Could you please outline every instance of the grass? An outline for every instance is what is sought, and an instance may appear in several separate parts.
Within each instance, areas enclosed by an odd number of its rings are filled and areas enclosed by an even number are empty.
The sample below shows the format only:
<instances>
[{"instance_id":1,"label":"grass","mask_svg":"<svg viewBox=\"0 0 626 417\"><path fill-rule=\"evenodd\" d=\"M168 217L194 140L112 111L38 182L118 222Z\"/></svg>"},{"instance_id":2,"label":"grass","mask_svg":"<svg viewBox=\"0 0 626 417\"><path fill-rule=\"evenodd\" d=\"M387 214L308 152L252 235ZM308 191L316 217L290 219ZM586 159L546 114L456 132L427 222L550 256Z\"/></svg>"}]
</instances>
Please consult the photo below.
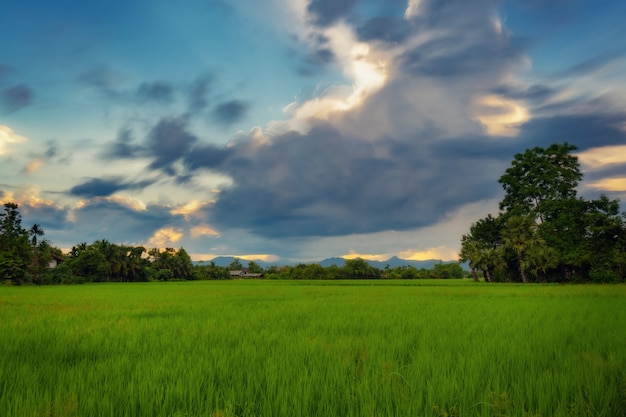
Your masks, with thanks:
<instances>
[{"instance_id":1,"label":"grass","mask_svg":"<svg viewBox=\"0 0 626 417\"><path fill-rule=\"evenodd\" d=\"M220 282L137 283L39 287L0 287L0 416L202 416L213 417L254 416L626 416L626 286L492 285L461 281L371 281L313 282L224 281Z\"/></svg>"}]
</instances>

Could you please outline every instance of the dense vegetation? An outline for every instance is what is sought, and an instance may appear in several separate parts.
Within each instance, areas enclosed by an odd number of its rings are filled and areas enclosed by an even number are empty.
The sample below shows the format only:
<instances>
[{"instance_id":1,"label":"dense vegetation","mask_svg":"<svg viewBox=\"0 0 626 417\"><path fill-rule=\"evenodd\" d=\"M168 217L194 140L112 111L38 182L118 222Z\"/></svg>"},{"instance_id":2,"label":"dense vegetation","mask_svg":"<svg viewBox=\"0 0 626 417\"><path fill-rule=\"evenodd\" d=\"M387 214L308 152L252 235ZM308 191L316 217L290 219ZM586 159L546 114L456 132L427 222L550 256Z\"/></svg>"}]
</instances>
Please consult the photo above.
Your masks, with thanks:
<instances>
[{"instance_id":1,"label":"dense vegetation","mask_svg":"<svg viewBox=\"0 0 626 417\"><path fill-rule=\"evenodd\" d=\"M603 196L590 201L577 197L576 187L582 178L577 158L570 153L577 149L573 146L566 143L560 145L554 144L546 148L536 147L516 155L511 166L499 179L506 193L500 204L500 213L496 216L489 215L473 224L468 234L462 236L460 260L468 262L477 281L479 270L486 281L552 282L624 282L626 270L626 216L619 213L619 202Z\"/></svg>"},{"instance_id":2,"label":"dense vegetation","mask_svg":"<svg viewBox=\"0 0 626 417\"><path fill-rule=\"evenodd\" d=\"M118 245L103 239L90 244L82 243L75 246L66 254L42 238L44 231L37 223L27 230L21 227L22 220L16 203L5 203L4 213L0 213L0 275L4 283L21 284L27 283L40 284L102 282L126 282L225 279L232 278L230 271L243 270L251 276L273 279L371 279L381 278L398 279L463 278L464 272L459 263L439 263L429 270L408 266L380 269L370 266L365 260L359 259L346 260L345 265L324 267L318 264L301 264L294 266L274 266L264 269L257 263L251 260L245 267L237 258L227 267L217 266L214 262L194 264L184 248L147 249L141 246Z\"/></svg>"},{"instance_id":3,"label":"dense vegetation","mask_svg":"<svg viewBox=\"0 0 626 417\"><path fill-rule=\"evenodd\" d=\"M413 280L289 281L233 280L174 283L0 287L0 415L15 417L178 417L315 416L518 417L626 416L626 332L626 286L478 285L470 280Z\"/></svg>"}]
</instances>

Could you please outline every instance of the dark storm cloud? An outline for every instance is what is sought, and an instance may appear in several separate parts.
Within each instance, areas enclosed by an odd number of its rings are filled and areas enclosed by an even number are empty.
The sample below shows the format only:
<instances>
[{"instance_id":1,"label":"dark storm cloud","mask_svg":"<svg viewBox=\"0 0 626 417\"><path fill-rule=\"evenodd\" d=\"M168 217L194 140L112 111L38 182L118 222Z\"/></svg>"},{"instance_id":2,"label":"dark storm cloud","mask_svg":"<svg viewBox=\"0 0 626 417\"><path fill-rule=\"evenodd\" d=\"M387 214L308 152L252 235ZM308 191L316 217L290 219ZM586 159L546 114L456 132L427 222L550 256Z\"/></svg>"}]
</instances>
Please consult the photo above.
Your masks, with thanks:
<instances>
[{"instance_id":1,"label":"dark storm cloud","mask_svg":"<svg viewBox=\"0 0 626 417\"><path fill-rule=\"evenodd\" d=\"M348 15L356 4L358 0L311 0L307 7L307 12L312 16L314 23L320 26L327 26Z\"/></svg>"},{"instance_id":2,"label":"dark storm cloud","mask_svg":"<svg viewBox=\"0 0 626 417\"><path fill-rule=\"evenodd\" d=\"M272 237L331 235L372 232L391 229L402 230L426 225L441 219L456 205L492 196L498 191L497 181L485 187L486 174L480 174L490 161L465 158L446 158L445 151L437 155L433 154L426 143L390 140L369 144L358 139L343 136L330 126L322 124L305 135L289 133L275 139L271 145L263 146L250 159L246 142L236 145L229 156L219 165L220 170L232 178L236 186L221 191L212 215L216 221L227 226L247 228L260 235Z\"/></svg>"},{"instance_id":3,"label":"dark storm cloud","mask_svg":"<svg viewBox=\"0 0 626 417\"><path fill-rule=\"evenodd\" d=\"M69 194L80 197L105 197L119 191L134 189L140 189L148 186L153 183L153 181L147 180L134 183L126 182L121 178L108 178L104 179L98 178L94 178L73 187L69 190Z\"/></svg>"},{"instance_id":4,"label":"dark storm cloud","mask_svg":"<svg viewBox=\"0 0 626 417\"><path fill-rule=\"evenodd\" d=\"M176 90L173 86L163 81L156 81L154 82L145 82L140 84L137 90L136 97L141 102L148 102L169 103L173 101L174 95Z\"/></svg>"},{"instance_id":5,"label":"dark storm cloud","mask_svg":"<svg viewBox=\"0 0 626 417\"><path fill-rule=\"evenodd\" d=\"M241 120L245 117L250 107L249 103L239 100L232 100L221 103L216 106L212 113L212 119L221 125L228 126Z\"/></svg>"},{"instance_id":6,"label":"dark storm cloud","mask_svg":"<svg viewBox=\"0 0 626 417\"><path fill-rule=\"evenodd\" d=\"M0 95L5 109L9 113L17 111L30 105L34 95L33 90L29 87L23 84L19 84L7 88L2 91Z\"/></svg>"},{"instance_id":7,"label":"dark storm cloud","mask_svg":"<svg viewBox=\"0 0 626 417\"><path fill-rule=\"evenodd\" d=\"M148 136L147 147L147 153L154 158L149 168L163 170L170 175L176 175L172 164L188 153L192 146L197 141L197 137L187 131L187 121L182 118L163 118L159 122L150 132Z\"/></svg>"}]
</instances>

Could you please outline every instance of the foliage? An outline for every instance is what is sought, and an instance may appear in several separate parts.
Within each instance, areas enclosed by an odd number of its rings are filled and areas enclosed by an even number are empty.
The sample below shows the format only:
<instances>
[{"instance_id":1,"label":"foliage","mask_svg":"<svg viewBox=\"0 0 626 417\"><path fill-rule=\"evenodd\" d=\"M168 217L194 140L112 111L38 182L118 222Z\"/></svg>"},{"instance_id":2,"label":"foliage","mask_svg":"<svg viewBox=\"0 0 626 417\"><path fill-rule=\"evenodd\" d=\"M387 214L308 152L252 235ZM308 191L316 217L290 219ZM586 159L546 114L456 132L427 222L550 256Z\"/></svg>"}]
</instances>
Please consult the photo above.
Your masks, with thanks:
<instances>
[{"instance_id":1,"label":"foliage","mask_svg":"<svg viewBox=\"0 0 626 417\"><path fill-rule=\"evenodd\" d=\"M626 223L619 211L619 202L602 195L598 199L589 201L577 197L575 187L582 178L576 157L569 154L577 148L566 143L561 145L552 145L545 149L537 147L516 155L511 166L499 180L506 193L500 204L501 213L496 217L489 215L473 224L468 234L461 236L460 260L469 263L474 277L478 281L478 270L482 271L485 281L492 281L502 277L506 280L529 282L564 281L578 281L609 282L624 281L626 265Z\"/></svg>"},{"instance_id":2,"label":"foliage","mask_svg":"<svg viewBox=\"0 0 626 417\"><path fill-rule=\"evenodd\" d=\"M582 178L577 158L569 153L576 150L575 146L566 143L562 144L553 144L546 148L536 147L515 155L512 164L499 179L499 183L503 186L506 194L500 204L500 209L511 214L538 218L542 221L545 214L544 203L568 199L576 197L576 187Z\"/></svg>"}]
</instances>

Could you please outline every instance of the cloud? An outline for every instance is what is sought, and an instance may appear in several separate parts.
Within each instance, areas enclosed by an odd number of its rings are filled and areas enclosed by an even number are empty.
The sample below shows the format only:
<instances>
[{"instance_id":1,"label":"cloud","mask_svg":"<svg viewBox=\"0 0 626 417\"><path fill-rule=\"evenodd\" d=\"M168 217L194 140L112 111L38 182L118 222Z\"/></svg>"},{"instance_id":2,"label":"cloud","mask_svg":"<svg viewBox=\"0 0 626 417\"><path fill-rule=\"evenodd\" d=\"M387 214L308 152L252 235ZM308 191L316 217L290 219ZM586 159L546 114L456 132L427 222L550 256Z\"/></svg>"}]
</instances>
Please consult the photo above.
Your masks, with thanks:
<instances>
[{"instance_id":1,"label":"cloud","mask_svg":"<svg viewBox=\"0 0 626 417\"><path fill-rule=\"evenodd\" d=\"M176 90L173 86L166 82L162 81L157 81L153 82L145 82L140 84L136 92L136 96L140 103L150 102L161 103L170 103L173 101Z\"/></svg>"},{"instance_id":2,"label":"cloud","mask_svg":"<svg viewBox=\"0 0 626 417\"><path fill-rule=\"evenodd\" d=\"M348 15L357 3L357 0L310 0L307 7L307 11L311 16L316 25L323 26L327 26Z\"/></svg>"},{"instance_id":3,"label":"cloud","mask_svg":"<svg viewBox=\"0 0 626 417\"><path fill-rule=\"evenodd\" d=\"M194 115L199 113L206 109L209 103L208 95L214 78L213 74L204 74L194 80L188 88L188 110L189 114Z\"/></svg>"},{"instance_id":4,"label":"cloud","mask_svg":"<svg viewBox=\"0 0 626 417\"><path fill-rule=\"evenodd\" d=\"M192 227L190 231L191 235L191 237L196 238L203 236L205 236L220 237L220 233L216 231L212 228L207 225L197 225L199 226Z\"/></svg>"},{"instance_id":5,"label":"cloud","mask_svg":"<svg viewBox=\"0 0 626 417\"><path fill-rule=\"evenodd\" d=\"M216 106L212 113L213 120L222 125L228 126L240 121L245 117L250 107L249 103L239 100L232 100L221 103Z\"/></svg>"},{"instance_id":6,"label":"cloud","mask_svg":"<svg viewBox=\"0 0 626 417\"><path fill-rule=\"evenodd\" d=\"M150 132L148 136L147 147L148 154L154 158L150 166L151 169L160 169L171 175L175 175L174 163L188 153L193 144L197 142L197 137L187 131L187 120L180 118L163 118L158 123Z\"/></svg>"},{"instance_id":7,"label":"cloud","mask_svg":"<svg viewBox=\"0 0 626 417\"><path fill-rule=\"evenodd\" d=\"M370 145L356 138L343 136L329 125L321 124L304 135L292 132L273 138L272 143L256 149L253 159L243 156L249 152L246 142L234 146L233 155L224 161L219 169L233 179L234 185L221 191L211 213L215 221L228 227L244 227L264 236L282 237L291 236L334 235L372 232L389 229L403 230L425 225L442 218L457 205L492 196L498 189L495 179L491 187L485 185L483 176L477 175L490 161L455 159L442 163L432 153L433 149L423 142L405 142L388 139Z\"/></svg>"},{"instance_id":8,"label":"cloud","mask_svg":"<svg viewBox=\"0 0 626 417\"><path fill-rule=\"evenodd\" d=\"M118 158L125 159L138 157L145 153L145 148L134 143L133 131L127 127L119 131L115 141L107 147L102 156L105 159L114 159Z\"/></svg>"},{"instance_id":9,"label":"cloud","mask_svg":"<svg viewBox=\"0 0 626 417\"><path fill-rule=\"evenodd\" d=\"M157 230L152 237L147 241L152 245L161 248L172 245L180 241L184 236L183 230L171 227L168 227Z\"/></svg>"},{"instance_id":10,"label":"cloud","mask_svg":"<svg viewBox=\"0 0 626 417\"><path fill-rule=\"evenodd\" d=\"M10 153L10 145L17 143L21 143L26 141L26 138L17 134L9 127L4 125L0 125L0 156L5 155Z\"/></svg>"},{"instance_id":11,"label":"cloud","mask_svg":"<svg viewBox=\"0 0 626 417\"><path fill-rule=\"evenodd\" d=\"M23 84L18 84L3 90L0 97L7 112L11 113L31 105L34 94L33 90L29 87Z\"/></svg>"},{"instance_id":12,"label":"cloud","mask_svg":"<svg viewBox=\"0 0 626 417\"><path fill-rule=\"evenodd\" d=\"M405 19L382 16L377 16L368 20L362 25L355 30L362 41L381 41L389 43L394 43L403 42L410 34L411 30L408 23Z\"/></svg>"},{"instance_id":13,"label":"cloud","mask_svg":"<svg viewBox=\"0 0 626 417\"><path fill-rule=\"evenodd\" d=\"M31 174L38 171L41 168L43 164L43 160L40 158L36 158L28 163L23 171L27 174Z\"/></svg>"},{"instance_id":14,"label":"cloud","mask_svg":"<svg viewBox=\"0 0 626 417\"><path fill-rule=\"evenodd\" d=\"M43 227L47 234L49 230L54 230L63 229L69 227L68 218L67 220L68 207L60 205L49 199L42 198L40 189L35 186L28 186L26 187L20 187L14 191L4 191L0 190L0 204L11 202L18 204L20 212L22 215L24 225L30 225L36 223Z\"/></svg>"},{"instance_id":15,"label":"cloud","mask_svg":"<svg viewBox=\"0 0 626 417\"><path fill-rule=\"evenodd\" d=\"M146 180L135 183L124 182L121 177L115 177L113 178L105 178L107 179L97 178L91 179L81 184L74 186L69 191L70 195L82 197L105 197L110 195L119 191L137 189L141 189L153 183L153 180Z\"/></svg>"},{"instance_id":16,"label":"cloud","mask_svg":"<svg viewBox=\"0 0 626 417\"><path fill-rule=\"evenodd\" d=\"M596 169L607 165L618 164L626 164L626 145L616 145L614 146L606 146L587 149L585 152L581 152L577 156L579 160L583 165Z\"/></svg>"},{"instance_id":17,"label":"cloud","mask_svg":"<svg viewBox=\"0 0 626 417\"><path fill-rule=\"evenodd\" d=\"M150 238L165 225L176 228L180 227L169 213L167 207L156 205L150 205L140 209L135 205L129 204L130 200L112 197L103 198L98 197L83 201L70 211L70 227L55 232L59 239L60 243L70 247L80 241L90 242L104 238L116 243L137 244L147 244Z\"/></svg>"}]
</instances>

